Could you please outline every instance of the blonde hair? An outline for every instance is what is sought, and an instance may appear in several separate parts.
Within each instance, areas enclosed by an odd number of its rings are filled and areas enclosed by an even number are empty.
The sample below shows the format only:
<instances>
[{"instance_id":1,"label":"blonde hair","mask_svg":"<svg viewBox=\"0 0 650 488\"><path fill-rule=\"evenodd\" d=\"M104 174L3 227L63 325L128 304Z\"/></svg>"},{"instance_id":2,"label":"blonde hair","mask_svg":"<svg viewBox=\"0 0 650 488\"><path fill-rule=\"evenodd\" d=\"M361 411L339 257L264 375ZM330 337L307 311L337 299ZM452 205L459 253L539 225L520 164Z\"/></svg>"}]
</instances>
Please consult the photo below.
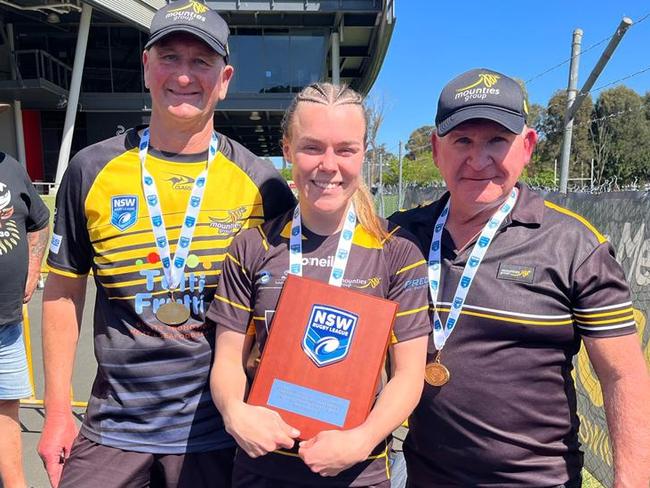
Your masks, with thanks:
<instances>
[{"instance_id":1,"label":"blonde hair","mask_svg":"<svg viewBox=\"0 0 650 488\"><path fill-rule=\"evenodd\" d=\"M367 136L367 112L363 103L363 96L359 93L344 84L338 85L326 82L317 82L306 87L292 100L283 117L282 124L283 142L289 143L291 134L291 129L299 103L313 103L325 105L351 105L358 106L364 118L364 150ZM381 241L388 239L389 235L376 212L373 199L365 184L360 180L359 185L352 198L360 224L374 237Z\"/></svg>"}]
</instances>

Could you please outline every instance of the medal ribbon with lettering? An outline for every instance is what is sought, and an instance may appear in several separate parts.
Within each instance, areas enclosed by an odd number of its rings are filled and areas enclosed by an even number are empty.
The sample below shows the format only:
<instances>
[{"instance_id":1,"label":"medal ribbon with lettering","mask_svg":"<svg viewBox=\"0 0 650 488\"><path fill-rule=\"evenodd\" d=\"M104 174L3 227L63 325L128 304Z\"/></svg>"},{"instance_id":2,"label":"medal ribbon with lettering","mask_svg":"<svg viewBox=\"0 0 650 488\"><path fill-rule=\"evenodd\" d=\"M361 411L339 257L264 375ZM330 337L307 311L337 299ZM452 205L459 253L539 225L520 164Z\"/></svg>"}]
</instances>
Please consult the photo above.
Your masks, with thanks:
<instances>
[{"instance_id":1,"label":"medal ribbon with lettering","mask_svg":"<svg viewBox=\"0 0 650 488\"><path fill-rule=\"evenodd\" d=\"M341 287L344 274L347 265L356 223L356 214L354 204L351 202L348 209L343 228L340 235L334 261L329 280L329 284L334 286ZM302 276L302 231L301 224L300 205L297 205L294 211L291 229L290 244L290 260L289 273L298 276Z\"/></svg>"},{"instance_id":2,"label":"medal ribbon with lettering","mask_svg":"<svg viewBox=\"0 0 650 488\"><path fill-rule=\"evenodd\" d=\"M218 143L217 135L213 131L211 139L206 167L195 180L187 206L175 253L172 258L162 211L155 181L146 168L145 164L149 146L150 136L149 128L145 128L142 134L139 149L139 157L141 164L142 185L157 249L162 263L164 276L167 283L167 289L172 299L170 303L161 306L156 313L157 318L168 325L178 325L186 321L190 315L189 309L173 300L173 293L179 286L182 278L206 187L209 168L217 153Z\"/></svg>"},{"instance_id":3,"label":"medal ribbon with lettering","mask_svg":"<svg viewBox=\"0 0 650 488\"><path fill-rule=\"evenodd\" d=\"M460 315L472 283L481 263L499 228L514 206L518 195L518 190L514 187L508 198L493 215L484 227L469 257L454 295L449 313L444 328L439 316L436 304L440 285L441 269L441 242L442 232L450 211L450 201L448 201L436 222L431 243L428 262L429 287L434 310L433 335L434 343L438 353L434 362L427 365L425 377L427 381L434 386L443 386L449 379L449 372L440 362L440 354L447 340L453 331Z\"/></svg>"}]
</instances>

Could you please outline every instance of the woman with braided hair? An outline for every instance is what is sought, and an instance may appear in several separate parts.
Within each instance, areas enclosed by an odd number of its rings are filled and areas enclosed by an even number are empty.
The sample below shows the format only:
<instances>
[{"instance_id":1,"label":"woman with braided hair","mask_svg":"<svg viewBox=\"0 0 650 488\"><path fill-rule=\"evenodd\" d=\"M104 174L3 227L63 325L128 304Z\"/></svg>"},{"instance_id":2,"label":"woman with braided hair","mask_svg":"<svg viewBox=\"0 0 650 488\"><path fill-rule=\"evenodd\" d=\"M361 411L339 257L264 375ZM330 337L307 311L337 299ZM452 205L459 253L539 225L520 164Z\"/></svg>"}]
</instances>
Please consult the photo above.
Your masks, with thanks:
<instances>
[{"instance_id":1,"label":"woman with braided hair","mask_svg":"<svg viewBox=\"0 0 650 488\"><path fill-rule=\"evenodd\" d=\"M283 154L292 165L292 173L299 195L299 210L289 212L257 228L243 232L233 241L208 317L218 325L211 388L214 400L222 415L228 431L239 445L232 486L285 488L311 486L389 486L387 451L391 432L413 411L422 390L427 337L431 329L428 308L426 269L422 254L407 233L376 215L372 199L361 180L366 143L366 119L362 96L348 87L318 82L300 92L287 111L283 123ZM322 431L312 438L296 442L301 434L271 409L245 404L246 378L242 361L253 338L260 350L264 349L272 314L276 307L282 285L289 271L291 231L299 225L301 249L299 259L302 276L327 282L343 231L350 222L353 235L341 286L398 302L399 308L394 324L390 349L392 372L365 422L353 429Z\"/></svg>"}]
</instances>

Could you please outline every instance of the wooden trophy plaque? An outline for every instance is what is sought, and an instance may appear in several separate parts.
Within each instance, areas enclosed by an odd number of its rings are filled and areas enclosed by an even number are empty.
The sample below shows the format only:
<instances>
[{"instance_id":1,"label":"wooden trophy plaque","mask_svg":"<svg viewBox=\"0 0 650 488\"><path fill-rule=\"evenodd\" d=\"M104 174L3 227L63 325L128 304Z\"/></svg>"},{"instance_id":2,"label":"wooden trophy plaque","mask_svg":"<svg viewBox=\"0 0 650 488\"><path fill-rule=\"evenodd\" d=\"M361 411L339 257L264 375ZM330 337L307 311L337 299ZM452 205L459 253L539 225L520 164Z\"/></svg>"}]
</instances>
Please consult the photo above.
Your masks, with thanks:
<instances>
[{"instance_id":1,"label":"wooden trophy plaque","mask_svg":"<svg viewBox=\"0 0 650 488\"><path fill-rule=\"evenodd\" d=\"M288 424L300 430L300 440L308 439L324 430L344 430L356 427L364 422L374 402L379 376L384 363L398 303L345 288L341 288L311 279L289 275L283 287L260 362L247 402L277 411Z\"/></svg>"}]
</instances>

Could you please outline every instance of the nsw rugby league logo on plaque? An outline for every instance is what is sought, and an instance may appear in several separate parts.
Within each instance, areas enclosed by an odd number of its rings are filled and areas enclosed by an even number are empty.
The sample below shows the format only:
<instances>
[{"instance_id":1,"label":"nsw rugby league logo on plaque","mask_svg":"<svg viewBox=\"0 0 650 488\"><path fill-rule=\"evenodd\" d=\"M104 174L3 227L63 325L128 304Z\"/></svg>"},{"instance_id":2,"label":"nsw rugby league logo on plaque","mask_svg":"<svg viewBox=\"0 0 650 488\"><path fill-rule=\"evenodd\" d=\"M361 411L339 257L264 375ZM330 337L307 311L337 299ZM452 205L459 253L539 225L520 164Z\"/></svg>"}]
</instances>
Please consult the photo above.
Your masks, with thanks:
<instances>
[{"instance_id":1,"label":"nsw rugby league logo on plaque","mask_svg":"<svg viewBox=\"0 0 650 488\"><path fill-rule=\"evenodd\" d=\"M309 317L302 343L303 350L307 355L319 368L342 360L347 356L358 320L358 315L338 308L324 305L314 304Z\"/></svg>"}]
</instances>

